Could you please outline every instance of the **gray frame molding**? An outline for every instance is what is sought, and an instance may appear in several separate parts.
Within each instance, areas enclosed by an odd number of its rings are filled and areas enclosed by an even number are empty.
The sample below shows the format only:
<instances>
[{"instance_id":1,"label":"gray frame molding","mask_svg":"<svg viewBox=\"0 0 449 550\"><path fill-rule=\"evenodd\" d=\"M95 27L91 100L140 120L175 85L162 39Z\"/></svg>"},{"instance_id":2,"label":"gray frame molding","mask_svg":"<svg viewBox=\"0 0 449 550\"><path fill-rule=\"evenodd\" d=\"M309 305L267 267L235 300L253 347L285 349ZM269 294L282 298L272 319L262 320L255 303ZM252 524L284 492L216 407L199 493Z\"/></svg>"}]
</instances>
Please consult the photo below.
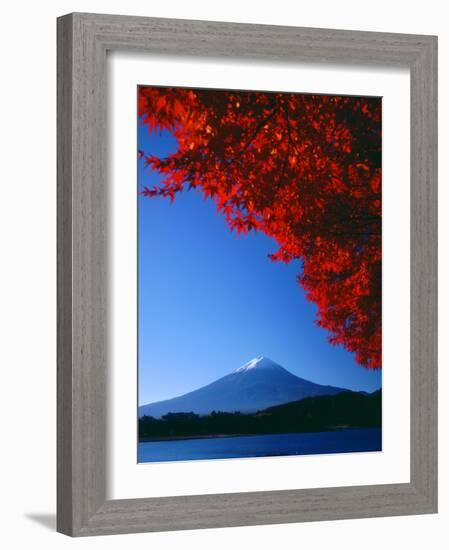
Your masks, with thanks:
<instances>
[{"instance_id":1,"label":"gray frame molding","mask_svg":"<svg viewBox=\"0 0 449 550\"><path fill-rule=\"evenodd\" d=\"M58 18L58 447L57 530L73 536L221 527L428 513L437 512L437 37L428 36L223 23L75 13ZM106 500L106 399L105 390L107 371L107 267L106 92L105 63L107 50L133 50L141 52L202 56L407 66L411 73L411 483L333 488L118 500Z\"/></svg>"}]
</instances>

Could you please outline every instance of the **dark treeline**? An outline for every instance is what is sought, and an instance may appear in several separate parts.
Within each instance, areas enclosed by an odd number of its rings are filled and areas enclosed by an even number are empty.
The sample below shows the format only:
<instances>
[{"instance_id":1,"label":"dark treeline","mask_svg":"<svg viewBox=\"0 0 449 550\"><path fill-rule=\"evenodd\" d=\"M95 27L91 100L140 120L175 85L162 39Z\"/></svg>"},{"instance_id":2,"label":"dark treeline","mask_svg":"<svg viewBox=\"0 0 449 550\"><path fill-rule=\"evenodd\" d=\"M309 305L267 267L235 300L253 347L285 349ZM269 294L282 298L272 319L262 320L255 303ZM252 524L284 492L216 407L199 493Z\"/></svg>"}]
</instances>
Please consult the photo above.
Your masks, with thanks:
<instances>
[{"instance_id":1,"label":"dark treeline","mask_svg":"<svg viewBox=\"0 0 449 550\"><path fill-rule=\"evenodd\" d=\"M139 440L149 439L222 435L240 435L278 433L326 431L335 429L381 427L381 389L372 394L368 394L347 391L331 396L322 396L309 398L266 409L253 414L213 412L209 415L202 416L189 412L167 414L160 419L144 416L139 419Z\"/></svg>"}]
</instances>

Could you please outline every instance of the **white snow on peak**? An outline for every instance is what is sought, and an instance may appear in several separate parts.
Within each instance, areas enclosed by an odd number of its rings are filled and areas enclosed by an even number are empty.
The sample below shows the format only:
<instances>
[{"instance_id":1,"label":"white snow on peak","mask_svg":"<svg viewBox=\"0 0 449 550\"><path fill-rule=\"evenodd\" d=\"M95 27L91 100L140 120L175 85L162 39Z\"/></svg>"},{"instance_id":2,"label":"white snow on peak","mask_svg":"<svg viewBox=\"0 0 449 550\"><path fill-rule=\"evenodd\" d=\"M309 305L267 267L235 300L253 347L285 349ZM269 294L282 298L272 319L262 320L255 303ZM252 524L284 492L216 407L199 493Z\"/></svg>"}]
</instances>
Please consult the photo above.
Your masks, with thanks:
<instances>
[{"instance_id":1,"label":"white snow on peak","mask_svg":"<svg viewBox=\"0 0 449 550\"><path fill-rule=\"evenodd\" d=\"M258 367L265 367L278 366L274 362L267 358L263 356L258 357L254 358L245 364L234 371L236 373L248 371Z\"/></svg>"}]
</instances>

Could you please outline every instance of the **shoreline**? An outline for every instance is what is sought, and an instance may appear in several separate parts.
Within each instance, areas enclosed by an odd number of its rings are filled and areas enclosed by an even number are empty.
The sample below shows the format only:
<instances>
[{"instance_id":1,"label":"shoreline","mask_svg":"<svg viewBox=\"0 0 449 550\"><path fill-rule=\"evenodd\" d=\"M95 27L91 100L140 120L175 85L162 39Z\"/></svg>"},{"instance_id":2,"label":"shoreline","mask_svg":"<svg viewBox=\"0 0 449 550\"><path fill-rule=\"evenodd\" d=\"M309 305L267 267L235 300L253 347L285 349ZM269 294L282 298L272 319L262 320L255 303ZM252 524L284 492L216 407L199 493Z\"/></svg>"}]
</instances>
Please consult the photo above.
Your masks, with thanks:
<instances>
[{"instance_id":1,"label":"shoreline","mask_svg":"<svg viewBox=\"0 0 449 550\"><path fill-rule=\"evenodd\" d=\"M319 433L333 432L338 431L368 429L382 429L382 426L370 426L366 427L360 426L342 426L340 427L333 427L316 431L308 430L300 432L277 432L269 433L221 434L193 435L180 435L153 437L148 437L138 438L138 443L154 442L175 441L207 439L221 439L226 438L247 437L281 435L296 434Z\"/></svg>"},{"instance_id":2,"label":"shoreline","mask_svg":"<svg viewBox=\"0 0 449 550\"><path fill-rule=\"evenodd\" d=\"M170 441L186 440L199 439L211 439L220 438L239 437L259 435L269 435L267 434L212 434L210 435L190 435L169 436L151 437L147 437L139 438L139 443L149 442Z\"/></svg>"}]
</instances>

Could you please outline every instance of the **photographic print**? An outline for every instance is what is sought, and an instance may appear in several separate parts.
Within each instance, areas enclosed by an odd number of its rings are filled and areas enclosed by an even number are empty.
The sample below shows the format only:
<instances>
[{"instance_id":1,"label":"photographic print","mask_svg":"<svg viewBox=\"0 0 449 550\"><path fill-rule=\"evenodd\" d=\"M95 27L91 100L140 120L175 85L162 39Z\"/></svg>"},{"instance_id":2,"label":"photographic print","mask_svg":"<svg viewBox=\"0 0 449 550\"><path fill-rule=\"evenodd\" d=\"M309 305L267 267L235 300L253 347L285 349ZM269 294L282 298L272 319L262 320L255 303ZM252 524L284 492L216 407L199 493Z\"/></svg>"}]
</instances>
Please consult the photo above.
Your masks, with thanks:
<instances>
[{"instance_id":1,"label":"photographic print","mask_svg":"<svg viewBox=\"0 0 449 550\"><path fill-rule=\"evenodd\" d=\"M382 211L381 188L382 164L382 98L278 92L178 88L141 85L137 88L138 178L138 459L139 463L382 451Z\"/></svg>"}]
</instances>

